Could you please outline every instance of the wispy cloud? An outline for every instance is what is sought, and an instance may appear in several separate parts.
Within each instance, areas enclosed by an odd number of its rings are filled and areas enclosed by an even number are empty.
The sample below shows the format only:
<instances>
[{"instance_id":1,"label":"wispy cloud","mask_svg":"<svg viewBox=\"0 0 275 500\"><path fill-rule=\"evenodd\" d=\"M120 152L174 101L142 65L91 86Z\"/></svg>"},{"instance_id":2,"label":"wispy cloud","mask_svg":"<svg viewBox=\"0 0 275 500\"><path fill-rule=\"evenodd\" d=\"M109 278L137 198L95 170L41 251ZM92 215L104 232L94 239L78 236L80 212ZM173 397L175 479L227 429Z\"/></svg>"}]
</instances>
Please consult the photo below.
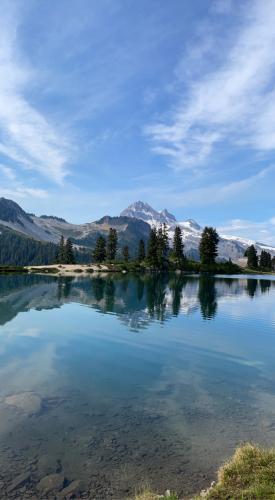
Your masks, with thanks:
<instances>
[{"instance_id":1,"label":"wispy cloud","mask_svg":"<svg viewBox=\"0 0 275 500\"><path fill-rule=\"evenodd\" d=\"M21 200L25 198L29 198L31 197L33 198L44 199L48 197L48 193L46 190L38 188L32 188L26 187L22 185L17 185L12 189L4 188L0 188L0 197L4 197L13 199L14 200Z\"/></svg>"},{"instance_id":2,"label":"wispy cloud","mask_svg":"<svg viewBox=\"0 0 275 500\"><path fill-rule=\"evenodd\" d=\"M237 236L250 238L257 241L261 242L265 241L265 244L275 245L275 232L274 228L275 218L272 218L267 220L261 221L253 221L245 219L233 219L228 221L223 225L217 228L220 234L223 234ZM274 219L274 223L272 222Z\"/></svg>"},{"instance_id":3,"label":"wispy cloud","mask_svg":"<svg viewBox=\"0 0 275 500\"><path fill-rule=\"evenodd\" d=\"M13 181L16 179L16 175L14 170L6 165L0 164L0 171L8 180Z\"/></svg>"},{"instance_id":4,"label":"wispy cloud","mask_svg":"<svg viewBox=\"0 0 275 500\"><path fill-rule=\"evenodd\" d=\"M237 32L235 27L229 44L221 62L214 64L210 70L198 79L189 81L187 93L179 99L177 106L160 121L147 127L146 132L152 141L154 151L169 158L173 167L178 170L196 167L203 164L218 144L225 141L234 146L245 146L260 152L269 152L275 150L275 91L273 90L275 62L275 0L255 0L246 4L247 9L237 8L242 14ZM218 34L215 45L216 51L222 51L223 41ZM230 2L219 3L220 8L229 6Z\"/></svg>"},{"instance_id":5,"label":"wispy cloud","mask_svg":"<svg viewBox=\"0 0 275 500\"><path fill-rule=\"evenodd\" d=\"M67 172L66 165L70 155L69 143L60 135L56 128L47 118L31 101L29 91L35 80L35 72L30 66L23 62L23 55L19 53L17 41L18 35L19 11L19 4L10 1L3 4L0 22L0 130L1 134L0 147L0 154L14 161L26 169L33 170L55 182L61 183Z\"/></svg>"}]
</instances>

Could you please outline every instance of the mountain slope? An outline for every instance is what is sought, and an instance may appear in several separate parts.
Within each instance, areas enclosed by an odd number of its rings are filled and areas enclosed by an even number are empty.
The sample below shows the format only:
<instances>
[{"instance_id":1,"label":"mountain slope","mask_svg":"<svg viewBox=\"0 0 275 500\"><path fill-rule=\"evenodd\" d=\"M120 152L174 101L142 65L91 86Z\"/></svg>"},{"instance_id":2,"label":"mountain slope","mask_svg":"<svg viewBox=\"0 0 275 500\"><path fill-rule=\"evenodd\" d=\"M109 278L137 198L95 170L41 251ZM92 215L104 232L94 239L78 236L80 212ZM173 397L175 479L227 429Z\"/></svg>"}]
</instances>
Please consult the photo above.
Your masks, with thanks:
<instances>
[{"instance_id":1,"label":"mountain slope","mask_svg":"<svg viewBox=\"0 0 275 500\"><path fill-rule=\"evenodd\" d=\"M189 219L179 223L174 216L166 211L158 212L148 204L139 201L126 208L121 214L126 214L130 217L136 217L147 222L152 226L158 226L163 223L167 223L169 237L172 241L175 226L179 225L182 231L182 235L185 247L185 252L188 257L196 260L199 259L199 246L201 235L203 229L196 221ZM219 248L219 260L228 260L229 258L233 261L237 261L243 257L245 251L248 246L254 244L259 254L262 250L266 250L270 252L272 256L275 256L275 247L270 246L251 240L234 236L220 235Z\"/></svg>"},{"instance_id":2,"label":"mountain slope","mask_svg":"<svg viewBox=\"0 0 275 500\"><path fill-rule=\"evenodd\" d=\"M28 215L18 204L13 201L4 198L0 198L0 225L7 227L13 230L33 238L37 240L44 241L52 242L57 241L52 238L50 233L37 225L34 221L32 216Z\"/></svg>"},{"instance_id":3,"label":"mountain slope","mask_svg":"<svg viewBox=\"0 0 275 500\"><path fill-rule=\"evenodd\" d=\"M16 234L23 235L41 242L58 243L61 235L71 238L75 245L84 248L89 252L94 248L96 240L99 235L107 237L110 227L114 228L118 231L119 255L124 245L129 245L130 255L135 256L139 240L143 238L146 243L150 233L150 227L166 223L170 239L172 241L175 225L181 226L186 256L197 260L199 256L199 245L202 229L196 221L189 219L178 223L176 218L165 209L159 212L146 203L139 201L126 208L119 217L104 216L100 220L83 224L72 224L58 217L45 215L38 217L32 214L27 214L17 203L0 197L0 225L4 228L8 228ZM258 252L264 249L268 251L275 257L275 248L255 241L233 236L220 235L219 250L219 259L237 261L242 258L246 249L249 245L254 244Z\"/></svg>"},{"instance_id":4,"label":"mountain slope","mask_svg":"<svg viewBox=\"0 0 275 500\"><path fill-rule=\"evenodd\" d=\"M131 217L114 217L106 216L97 221L83 224L71 224L63 219L53 216L42 216L38 217L32 214L28 214L16 203L1 197L0 202L0 225L10 229L22 235L27 236L35 240L54 243L58 243L62 234L66 238L70 238L75 245L89 249L94 248L96 240L100 234L107 238L110 227L115 228L118 233L118 243L120 252L124 245L129 245L130 253L135 256L140 238L147 241L150 231L150 225L139 219L135 219Z\"/></svg>"}]
</instances>

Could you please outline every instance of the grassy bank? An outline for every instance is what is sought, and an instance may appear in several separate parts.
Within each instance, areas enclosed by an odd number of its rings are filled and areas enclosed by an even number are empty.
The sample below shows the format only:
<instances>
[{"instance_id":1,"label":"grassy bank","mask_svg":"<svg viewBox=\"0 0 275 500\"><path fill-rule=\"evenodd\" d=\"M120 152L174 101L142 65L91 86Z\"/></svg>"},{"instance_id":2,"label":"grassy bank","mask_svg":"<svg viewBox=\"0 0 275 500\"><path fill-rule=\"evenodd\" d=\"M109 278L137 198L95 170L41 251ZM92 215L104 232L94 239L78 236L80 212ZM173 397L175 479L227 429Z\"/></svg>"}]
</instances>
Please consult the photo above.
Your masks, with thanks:
<instances>
[{"instance_id":1,"label":"grassy bank","mask_svg":"<svg viewBox=\"0 0 275 500\"><path fill-rule=\"evenodd\" d=\"M237 448L232 458L221 467L218 472L217 482L211 486L208 490L203 491L198 495L192 498L194 500L220 500L224 499L241 500L250 500L257 499L270 500L275 499L275 449L264 449L258 446L250 444L245 444ZM135 496L135 500L157 500L161 498L166 498L172 500L181 499L176 494L172 493L170 497L166 494L162 495L158 495L147 490Z\"/></svg>"}]
</instances>

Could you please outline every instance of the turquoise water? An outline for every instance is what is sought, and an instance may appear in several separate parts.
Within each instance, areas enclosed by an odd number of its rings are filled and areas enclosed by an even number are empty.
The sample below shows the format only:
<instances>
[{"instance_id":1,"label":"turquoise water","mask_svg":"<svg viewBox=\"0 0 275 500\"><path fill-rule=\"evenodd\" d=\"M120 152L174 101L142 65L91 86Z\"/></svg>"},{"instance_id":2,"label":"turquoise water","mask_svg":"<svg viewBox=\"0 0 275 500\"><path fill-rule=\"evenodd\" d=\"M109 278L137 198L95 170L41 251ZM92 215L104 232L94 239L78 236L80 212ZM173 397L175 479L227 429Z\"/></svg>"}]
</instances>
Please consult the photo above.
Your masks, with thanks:
<instances>
[{"instance_id":1,"label":"turquoise water","mask_svg":"<svg viewBox=\"0 0 275 500\"><path fill-rule=\"evenodd\" d=\"M210 484L218 467L240 442L250 440L271 446L275 444L275 281L269 278L225 277L207 278L172 276L138 277L120 276L65 278L20 275L0 277L0 410L0 486L3 498L55 498L52 492L40 492L40 479L52 473L63 475L64 486L77 479L83 498L128 498L144 482L162 493L169 487L187 496ZM14 478L22 474L25 478L22 484L11 486Z\"/></svg>"}]
</instances>

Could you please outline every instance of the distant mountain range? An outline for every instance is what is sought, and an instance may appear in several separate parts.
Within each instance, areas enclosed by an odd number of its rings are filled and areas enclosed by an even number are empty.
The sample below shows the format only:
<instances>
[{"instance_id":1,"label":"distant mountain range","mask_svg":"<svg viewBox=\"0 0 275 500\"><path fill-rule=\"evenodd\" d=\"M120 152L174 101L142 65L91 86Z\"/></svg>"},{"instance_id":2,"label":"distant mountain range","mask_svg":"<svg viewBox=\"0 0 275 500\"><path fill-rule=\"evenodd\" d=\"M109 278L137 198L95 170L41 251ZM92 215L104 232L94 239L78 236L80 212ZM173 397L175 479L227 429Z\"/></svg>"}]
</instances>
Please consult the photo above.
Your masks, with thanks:
<instances>
[{"instance_id":1,"label":"distant mountain range","mask_svg":"<svg viewBox=\"0 0 275 500\"><path fill-rule=\"evenodd\" d=\"M72 224L59 217L46 215L38 216L26 213L18 204L11 200L0 198L0 228L8 230L13 234L38 241L57 244L62 234L66 238L70 237L76 247L80 247L90 253L99 235L107 236L110 227L117 229L120 250L125 244L129 246L131 254L135 255L138 243L141 238L147 241L149 236L151 227L166 223L171 240L173 236L175 225L181 226L186 255L194 259L200 258L198 250L202 229L196 221L190 219L180 222L176 220L175 216L165 209L159 212L146 203L139 201L134 203L121 212L120 216L112 217L107 215L96 221L82 224ZM250 245L254 243L259 253L263 248L275 256L275 248L255 241L233 236L220 235L219 250L219 259L237 261L242 258L246 249Z\"/></svg>"},{"instance_id":2,"label":"distant mountain range","mask_svg":"<svg viewBox=\"0 0 275 500\"><path fill-rule=\"evenodd\" d=\"M139 201L134 203L124 210L121 215L140 219L146 222L151 226L157 226L166 222L170 239L172 239L175 226L177 225L181 227L183 239L185 247L185 253L190 257L198 260L199 254L198 248L203 228L193 219L188 219L182 222L177 221L175 217L165 209L159 212L155 210L146 203ZM275 247L270 246L251 240L234 236L220 235L219 250L219 258L222 260L228 260L230 257L232 261L237 261L243 257L246 249L249 245L254 244L258 252L262 250L267 250L273 255L275 255Z\"/></svg>"}]
</instances>

